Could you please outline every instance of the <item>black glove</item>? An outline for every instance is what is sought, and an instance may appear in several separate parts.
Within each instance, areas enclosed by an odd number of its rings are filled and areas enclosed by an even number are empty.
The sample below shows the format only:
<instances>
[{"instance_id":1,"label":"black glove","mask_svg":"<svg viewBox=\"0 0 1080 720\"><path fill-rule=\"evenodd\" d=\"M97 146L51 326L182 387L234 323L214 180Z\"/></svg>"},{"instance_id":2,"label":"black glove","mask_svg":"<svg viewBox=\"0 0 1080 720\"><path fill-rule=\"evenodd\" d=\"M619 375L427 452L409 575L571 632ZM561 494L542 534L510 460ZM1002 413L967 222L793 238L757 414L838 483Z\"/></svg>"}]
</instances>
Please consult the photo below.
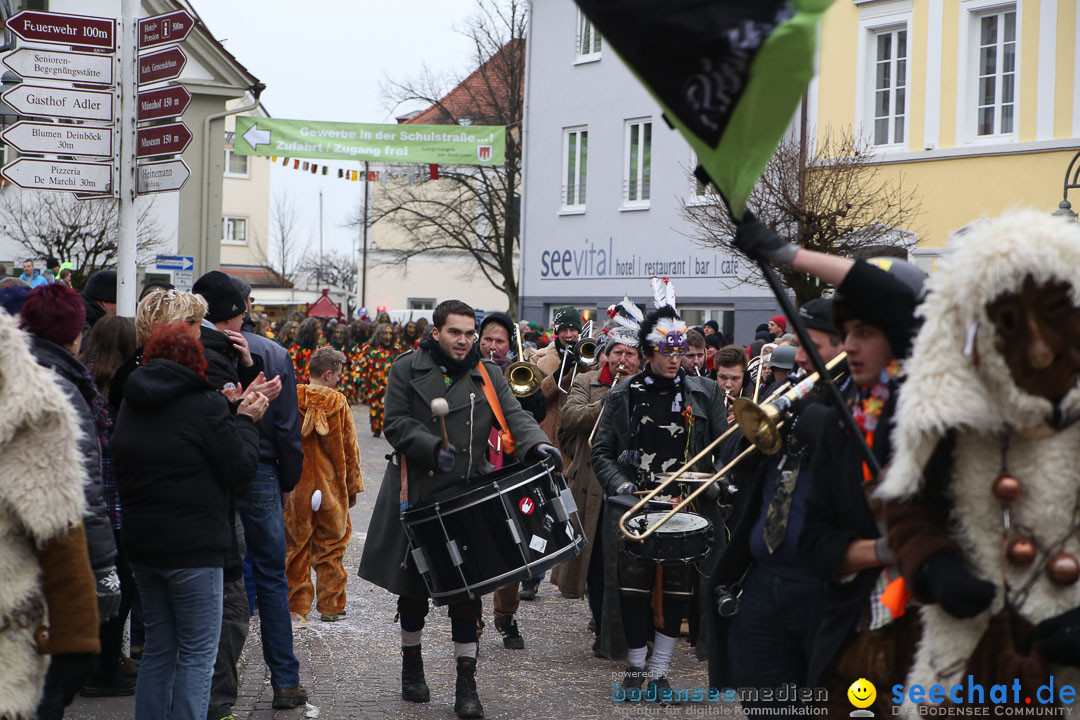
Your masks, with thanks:
<instances>
[{"instance_id":1,"label":"black glove","mask_svg":"<svg viewBox=\"0 0 1080 720\"><path fill-rule=\"evenodd\" d=\"M550 460L554 466L555 472L562 472L563 468L563 461L561 453L557 448L548 443L539 443L529 450L529 458L534 462L538 462L546 460Z\"/></svg>"},{"instance_id":2,"label":"black glove","mask_svg":"<svg viewBox=\"0 0 1080 720\"><path fill-rule=\"evenodd\" d=\"M990 582L975 577L952 550L941 550L930 557L919 571L919 583L933 602L940 604L943 609L954 617L963 619L973 617L987 609L993 600L996 593L995 586Z\"/></svg>"},{"instance_id":3,"label":"black glove","mask_svg":"<svg viewBox=\"0 0 1080 720\"><path fill-rule=\"evenodd\" d=\"M723 480L718 480L709 484L705 491L702 493L707 500L714 501L720 497L722 490L721 484Z\"/></svg>"},{"instance_id":4,"label":"black glove","mask_svg":"<svg viewBox=\"0 0 1080 720\"><path fill-rule=\"evenodd\" d=\"M637 488L635 484L631 482L627 481L620 484L616 489L615 494L618 495L629 495L633 493Z\"/></svg>"},{"instance_id":5,"label":"black glove","mask_svg":"<svg viewBox=\"0 0 1080 720\"><path fill-rule=\"evenodd\" d=\"M442 473L448 473L453 470L455 463L455 456L457 451L453 444L449 445L449 450L444 450L441 444L436 446L434 456L436 468Z\"/></svg>"},{"instance_id":6,"label":"black glove","mask_svg":"<svg viewBox=\"0 0 1080 720\"><path fill-rule=\"evenodd\" d=\"M114 618L118 615L121 602L121 596L120 581L115 566L111 565L107 567L94 569L97 598L99 607L99 622L103 623Z\"/></svg>"},{"instance_id":7,"label":"black glove","mask_svg":"<svg viewBox=\"0 0 1080 720\"><path fill-rule=\"evenodd\" d=\"M1032 633L1031 639L1041 641L1039 648L1041 653L1047 660L1075 667L1080 666L1080 608L1075 608L1066 612L1043 621L1036 626Z\"/></svg>"},{"instance_id":8,"label":"black glove","mask_svg":"<svg viewBox=\"0 0 1080 720\"><path fill-rule=\"evenodd\" d=\"M755 260L763 260L777 266L790 266L799 247L784 241L755 217L748 209L742 221L738 224L734 238L734 245Z\"/></svg>"}]
</instances>

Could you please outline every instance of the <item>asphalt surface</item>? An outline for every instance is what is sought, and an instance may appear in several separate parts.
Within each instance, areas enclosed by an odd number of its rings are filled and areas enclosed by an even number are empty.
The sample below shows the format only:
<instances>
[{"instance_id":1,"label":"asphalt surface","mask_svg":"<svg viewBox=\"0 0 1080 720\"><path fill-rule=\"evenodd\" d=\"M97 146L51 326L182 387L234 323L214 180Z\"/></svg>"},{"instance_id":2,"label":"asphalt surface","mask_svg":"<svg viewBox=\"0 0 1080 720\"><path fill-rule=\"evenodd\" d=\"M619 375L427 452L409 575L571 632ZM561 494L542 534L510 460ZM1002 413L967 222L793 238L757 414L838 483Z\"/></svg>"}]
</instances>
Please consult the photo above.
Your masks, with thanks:
<instances>
[{"instance_id":1,"label":"asphalt surface","mask_svg":"<svg viewBox=\"0 0 1080 720\"><path fill-rule=\"evenodd\" d=\"M349 575L346 618L336 623L322 623L313 612L307 625L294 630L295 651L300 663L301 682L311 696L306 709L272 711L272 690L262 657L257 616L252 619L249 635L240 663L240 694L234 714L242 720L320 718L331 720L350 718L453 718L455 671L448 618L442 608L431 609L424 632L424 661L432 701L425 704L406 703L400 699L400 635L394 619L396 597L355 575L390 447L384 439L371 437L365 406L354 407L366 490L352 510L353 537L344 562ZM535 601L521 603L517 618L526 646L524 650L506 650L493 626L491 600L485 599L486 630L481 639L476 684L488 718L514 719L646 717L675 718L741 716L737 707L719 703L692 703L663 707L653 703L613 702L612 684L624 665L592 656L593 634L587 630L589 615L586 600L563 599L556 588L545 580ZM99 699L77 698L65 716L76 720L133 718L133 697ZM688 643L679 641L669 678L677 688L707 688L706 664L697 662Z\"/></svg>"}]
</instances>

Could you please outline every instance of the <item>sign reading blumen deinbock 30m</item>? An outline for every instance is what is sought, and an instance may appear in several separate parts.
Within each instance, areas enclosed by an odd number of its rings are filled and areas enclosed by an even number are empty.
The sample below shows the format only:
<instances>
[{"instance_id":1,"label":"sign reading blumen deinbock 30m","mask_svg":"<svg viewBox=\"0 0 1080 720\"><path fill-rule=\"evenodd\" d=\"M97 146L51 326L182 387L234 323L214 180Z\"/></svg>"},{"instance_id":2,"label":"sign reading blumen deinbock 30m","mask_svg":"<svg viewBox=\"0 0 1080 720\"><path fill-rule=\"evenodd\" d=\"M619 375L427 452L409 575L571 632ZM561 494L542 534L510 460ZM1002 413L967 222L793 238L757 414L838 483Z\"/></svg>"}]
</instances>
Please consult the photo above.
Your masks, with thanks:
<instances>
[{"instance_id":1,"label":"sign reading blumen deinbock 30m","mask_svg":"<svg viewBox=\"0 0 1080 720\"><path fill-rule=\"evenodd\" d=\"M498 126L369 124L244 117L237 117L234 150L235 154L333 160L373 161L400 163L482 165L500 165L504 163L505 127Z\"/></svg>"}]
</instances>

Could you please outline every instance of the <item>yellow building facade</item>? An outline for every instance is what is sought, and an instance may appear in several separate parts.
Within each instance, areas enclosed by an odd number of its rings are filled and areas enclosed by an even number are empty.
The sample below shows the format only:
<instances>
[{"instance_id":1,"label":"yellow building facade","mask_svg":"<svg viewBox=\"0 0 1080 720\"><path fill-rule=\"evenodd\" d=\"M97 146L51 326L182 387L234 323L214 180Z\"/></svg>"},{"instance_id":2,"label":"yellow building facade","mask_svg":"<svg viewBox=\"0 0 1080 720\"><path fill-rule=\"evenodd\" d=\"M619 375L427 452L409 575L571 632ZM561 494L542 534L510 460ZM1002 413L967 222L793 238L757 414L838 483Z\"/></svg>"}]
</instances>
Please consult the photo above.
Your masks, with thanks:
<instances>
[{"instance_id":1,"label":"yellow building facade","mask_svg":"<svg viewBox=\"0 0 1080 720\"><path fill-rule=\"evenodd\" d=\"M819 74L810 87L807 111L819 141L832 132L853 130L877 150L883 168L918 193L922 210L911 230L919 236L919 252L927 261L948 245L951 235L971 222L1020 206L1053 212L1061 199L1066 168L1080 145L1080 0L836 0L824 16L819 53Z\"/></svg>"}]
</instances>

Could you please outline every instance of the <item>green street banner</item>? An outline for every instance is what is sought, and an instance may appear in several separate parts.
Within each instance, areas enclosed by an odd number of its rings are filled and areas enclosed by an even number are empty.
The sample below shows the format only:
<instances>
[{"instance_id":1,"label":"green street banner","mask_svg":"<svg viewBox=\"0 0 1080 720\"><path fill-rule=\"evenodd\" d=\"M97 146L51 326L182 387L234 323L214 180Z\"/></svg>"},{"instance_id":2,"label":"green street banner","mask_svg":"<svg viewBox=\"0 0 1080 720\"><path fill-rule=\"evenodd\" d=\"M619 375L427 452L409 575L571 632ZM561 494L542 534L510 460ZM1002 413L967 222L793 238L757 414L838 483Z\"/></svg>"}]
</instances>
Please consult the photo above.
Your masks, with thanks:
<instances>
[{"instance_id":1,"label":"green street banner","mask_svg":"<svg viewBox=\"0 0 1080 720\"><path fill-rule=\"evenodd\" d=\"M237 155L404 163L495 166L504 164L505 144L505 128L501 126L370 124L246 117L236 117L234 151Z\"/></svg>"},{"instance_id":2,"label":"green street banner","mask_svg":"<svg viewBox=\"0 0 1080 720\"><path fill-rule=\"evenodd\" d=\"M820 18L833 0L577 0L578 6L662 106L666 118L687 138L704 170L726 200L734 216L742 218L747 199L790 123L814 71L814 59Z\"/></svg>"}]
</instances>

